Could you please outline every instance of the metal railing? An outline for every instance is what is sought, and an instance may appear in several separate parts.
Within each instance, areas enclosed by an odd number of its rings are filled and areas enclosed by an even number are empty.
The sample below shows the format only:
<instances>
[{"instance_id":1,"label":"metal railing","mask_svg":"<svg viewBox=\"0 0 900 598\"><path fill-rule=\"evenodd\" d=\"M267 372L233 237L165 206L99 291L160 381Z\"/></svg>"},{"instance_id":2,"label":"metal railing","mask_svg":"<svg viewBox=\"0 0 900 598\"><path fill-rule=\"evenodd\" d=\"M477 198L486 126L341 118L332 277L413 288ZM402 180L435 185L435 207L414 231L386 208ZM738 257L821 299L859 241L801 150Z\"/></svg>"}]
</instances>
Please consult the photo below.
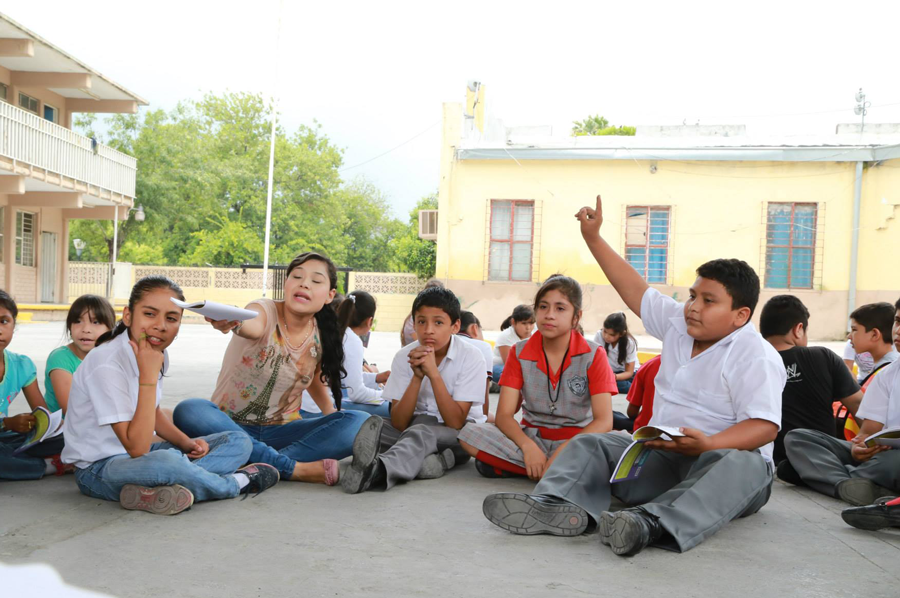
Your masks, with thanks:
<instances>
[{"instance_id":1,"label":"metal railing","mask_svg":"<svg viewBox=\"0 0 900 598\"><path fill-rule=\"evenodd\" d=\"M66 177L130 198L135 197L136 171L136 159L104 145L96 144L91 139L8 103L0 101L0 155Z\"/></svg>"}]
</instances>

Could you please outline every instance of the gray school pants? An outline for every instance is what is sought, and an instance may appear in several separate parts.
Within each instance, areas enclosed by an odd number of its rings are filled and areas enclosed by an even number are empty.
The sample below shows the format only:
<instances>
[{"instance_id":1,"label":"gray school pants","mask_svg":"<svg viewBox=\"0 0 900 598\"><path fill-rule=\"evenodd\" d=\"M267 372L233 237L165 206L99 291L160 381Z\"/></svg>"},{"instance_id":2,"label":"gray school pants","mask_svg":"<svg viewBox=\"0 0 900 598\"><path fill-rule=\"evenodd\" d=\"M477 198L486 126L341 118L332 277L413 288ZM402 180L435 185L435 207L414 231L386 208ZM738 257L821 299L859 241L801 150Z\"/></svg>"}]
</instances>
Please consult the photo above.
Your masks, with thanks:
<instances>
[{"instance_id":1,"label":"gray school pants","mask_svg":"<svg viewBox=\"0 0 900 598\"><path fill-rule=\"evenodd\" d=\"M436 417L428 415L416 415L412 420L407 429L401 432L390 424L390 420L386 418L381 437L379 458L384 466L387 474L387 490L402 481L408 481L416 478L426 457L449 448L453 451L457 465L465 463L470 457L459 444L457 438L460 431L441 424Z\"/></svg>"},{"instance_id":2,"label":"gray school pants","mask_svg":"<svg viewBox=\"0 0 900 598\"><path fill-rule=\"evenodd\" d=\"M851 478L867 478L878 485L900 493L900 450L892 449L878 454L867 461L858 464L851 456L851 443L834 437L816 430L804 429L790 431L785 438L785 448L788 460L805 483L817 491L828 496L837 497L836 487L839 482Z\"/></svg>"},{"instance_id":3,"label":"gray school pants","mask_svg":"<svg viewBox=\"0 0 900 598\"><path fill-rule=\"evenodd\" d=\"M733 519L756 513L769 500L773 475L771 467L759 453L732 449L709 451L697 457L689 457L659 450L652 451L644 464L640 477L634 480L612 484L608 481L621 455L630 443L629 436L618 433L582 434L574 437L560 454L535 488L533 494L559 497L584 509L597 522L601 513L608 510L612 495L629 505L637 506L658 518L661 525L672 538L662 538L656 545L663 548L683 552L699 544Z\"/></svg>"}]
</instances>

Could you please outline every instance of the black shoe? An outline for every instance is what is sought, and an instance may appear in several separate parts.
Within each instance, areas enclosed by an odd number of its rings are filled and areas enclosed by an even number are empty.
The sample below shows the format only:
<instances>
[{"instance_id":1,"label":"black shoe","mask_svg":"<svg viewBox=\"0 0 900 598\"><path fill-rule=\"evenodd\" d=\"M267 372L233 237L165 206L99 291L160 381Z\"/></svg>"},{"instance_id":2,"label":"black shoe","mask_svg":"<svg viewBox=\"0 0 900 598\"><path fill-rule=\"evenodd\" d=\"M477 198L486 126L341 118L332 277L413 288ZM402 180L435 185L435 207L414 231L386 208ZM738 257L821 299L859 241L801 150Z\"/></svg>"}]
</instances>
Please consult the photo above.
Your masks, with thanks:
<instances>
[{"instance_id":1,"label":"black shoe","mask_svg":"<svg viewBox=\"0 0 900 598\"><path fill-rule=\"evenodd\" d=\"M254 463L239 469L234 473L241 473L245 475L249 478L249 484L240 490L240 494L244 494L243 501L252 491L256 496L275 485L280 479L279 471L274 467L270 465L262 463Z\"/></svg>"},{"instance_id":2,"label":"black shoe","mask_svg":"<svg viewBox=\"0 0 900 598\"><path fill-rule=\"evenodd\" d=\"M790 461L785 459L778 463L776 470L776 475L780 480L797 486L806 487L805 483L796 471Z\"/></svg>"},{"instance_id":3,"label":"black shoe","mask_svg":"<svg viewBox=\"0 0 900 598\"><path fill-rule=\"evenodd\" d=\"M341 473L341 486L346 493L355 494L367 490L371 485L373 478L378 472L375 466L378 462L378 456L380 448L380 440L384 422L384 418L377 416L372 416L365 421L354 440L352 451L353 457L350 466L346 471Z\"/></svg>"},{"instance_id":4,"label":"black shoe","mask_svg":"<svg viewBox=\"0 0 900 598\"><path fill-rule=\"evenodd\" d=\"M636 554L658 539L662 534L662 529L657 518L639 509L627 509L616 512L602 512L599 527L600 540L602 544L608 545L616 555L629 556Z\"/></svg>"},{"instance_id":5,"label":"black shoe","mask_svg":"<svg viewBox=\"0 0 900 598\"><path fill-rule=\"evenodd\" d=\"M484 477L489 478L503 478L522 477L509 472L504 471L476 459L475 466L478 473Z\"/></svg>"},{"instance_id":6,"label":"black shoe","mask_svg":"<svg viewBox=\"0 0 900 598\"><path fill-rule=\"evenodd\" d=\"M483 513L492 523L510 532L521 535L549 534L559 536L576 536L585 532L590 521L589 515L585 510L570 502L554 497L513 493L500 493L487 496L483 504Z\"/></svg>"},{"instance_id":7,"label":"black shoe","mask_svg":"<svg viewBox=\"0 0 900 598\"><path fill-rule=\"evenodd\" d=\"M848 524L859 529L872 531L888 527L900 527L900 505L888 505L884 503L894 499L890 497L883 497L874 504L865 506L844 509L841 514L842 519Z\"/></svg>"}]
</instances>

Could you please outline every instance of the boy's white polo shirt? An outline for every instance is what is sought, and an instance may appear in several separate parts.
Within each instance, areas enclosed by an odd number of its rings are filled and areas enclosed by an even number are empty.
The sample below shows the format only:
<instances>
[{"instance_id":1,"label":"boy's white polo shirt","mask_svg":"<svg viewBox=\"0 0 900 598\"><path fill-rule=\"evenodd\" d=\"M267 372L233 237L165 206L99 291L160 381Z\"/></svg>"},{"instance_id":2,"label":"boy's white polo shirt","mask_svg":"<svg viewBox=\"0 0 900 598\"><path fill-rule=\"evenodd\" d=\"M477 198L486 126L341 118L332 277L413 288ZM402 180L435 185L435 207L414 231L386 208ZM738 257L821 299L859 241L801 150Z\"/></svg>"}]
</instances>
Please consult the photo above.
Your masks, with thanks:
<instances>
[{"instance_id":1,"label":"boy's white polo shirt","mask_svg":"<svg viewBox=\"0 0 900 598\"><path fill-rule=\"evenodd\" d=\"M650 426L657 425L695 428L711 436L747 419L763 419L781 425L782 392L786 382L786 374L782 359L777 352L756 330L750 322L695 357L691 357L694 340L687 332L683 304L651 288L642 296L641 317L647 332L663 342L662 361L655 382L656 389ZM760 452L767 461L771 461L773 447L771 443L761 447Z\"/></svg>"},{"instance_id":2,"label":"boy's white polo shirt","mask_svg":"<svg viewBox=\"0 0 900 598\"><path fill-rule=\"evenodd\" d=\"M485 359L479 349L468 343L463 338L453 335L446 355L439 365L438 370L449 393L456 402L472 402L467 420L478 423L487 421L483 409L485 390ZM392 363L391 374L381 396L386 400L399 401L408 387L413 375L412 369L408 362L408 354L420 344L416 341L403 348L396 354ZM429 378L425 377L422 381L414 414L419 415L425 414L434 416L443 423Z\"/></svg>"},{"instance_id":3,"label":"boy's white polo shirt","mask_svg":"<svg viewBox=\"0 0 900 598\"><path fill-rule=\"evenodd\" d=\"M885 428L900 426L900 361L895 361L874 376L865 393L857 414L857 418L876 421L884 424Z\"/></svg>"},{"instance_id":4,"label":"boy's white polo shirt","mask_svg":"<svg viewBox=\"0 0 900 598\"><path fill-rule=\"evenodd\" d=\"M111 456L128 453L112 429L112 424L132 420L137 406L139 387L139 370L127 331L90 351L74 374L70 392L65 424L65 445L62 455L63 462L73 464L80 468L87 468L93 463ZM156 406L158 407L162 397L163 378L159 377L156 388ZM163 373L168 369L168 354L164 355Z\"/></svg>"}]
</instances>

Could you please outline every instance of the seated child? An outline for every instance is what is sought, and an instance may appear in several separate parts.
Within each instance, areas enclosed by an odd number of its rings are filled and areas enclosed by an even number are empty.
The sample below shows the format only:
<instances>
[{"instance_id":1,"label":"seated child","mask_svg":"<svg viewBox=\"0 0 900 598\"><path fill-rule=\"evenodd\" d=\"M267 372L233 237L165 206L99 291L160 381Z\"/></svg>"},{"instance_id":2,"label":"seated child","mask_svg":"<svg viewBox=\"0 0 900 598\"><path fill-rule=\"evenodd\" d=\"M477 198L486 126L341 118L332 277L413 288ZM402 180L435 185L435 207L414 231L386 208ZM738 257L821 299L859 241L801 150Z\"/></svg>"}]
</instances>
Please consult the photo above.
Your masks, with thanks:
<instances>
[{"instance_id":1,"label":"seated child","mask_svg":"<svg viewBox=\"0 0 900 598\"><path fill-rule=\"evenodd\" d=\"M657 355L642 365L635 376L634 382L629 390L627 397L629 404L627 410L627 416L633 420L633 432L649 424L652 415L655 390L655 379L660 367L661 355Z\"/></svg>"},{"instance_id":2,"label":"seated child","mask_svg":"<svg viewBox=\"0 0 900 598\"><path fill-rule=\"evenodd\" d=\"M860 354L866 353L870 355L871 361L871 367L863 377L861 369L858 381L861 387L875 372L899 359L900 355L894 345L891 336L891 329L894 318L894 308L890 303L884 302L862 305L850 314L850 327L849 340L856 352Z\"/></svg>"},{"instance_id":3,"label":"seated child","mask_svg":"<svg viewBox=\"0 0 900 598\"><path fill-rule=\"evenodd\" d=\"M115 326L115 312L107 299L94 295L83 295L74 301L69 310L66 321L66 333L71 342L52 351L48 357L45 370L45 400L48 408L51 412L61 409L65 413L67 409L68 397L74 373L88 353L95 347L97 339Z\"/></svg>"},{"instance_id":4,"label":"seated child","mask_svg":"<svg viewBox=\"0 0 900 598\"><path fill-rule=\"evenodd\" d=\"M886 427L900 426L900 362L895 361L874 378L865 393L857 412L858 417L864 420L858 435L850 442L836 438L832 435L821 431L800 429L789 432L784 440L787 457L804 483L820 493L837 498L857 506L870 505L883 496L896 497L900 492L900 451L883 445L867 448L864 442L868 437ZM900 299L894 307L893 338L900 341ZM855 327L858 335L861 327L856 317L852 316L851 326ZM879 360L879 355L873 352L873 359ZM859 347L855 338L854 347Z\"/></svg>"},{"instance_id":5,"label":"seated child","mask_svg":"<svg viewBox=\"0 0 900 598\"><path fill-rule=\"evenodd\" d=\"M626 317L624 312L617 312L607 316L600 331L595 334L594 342L604 347L606 353L615 378L619 394L627 394L633 380L638 363L637 342L628 330Z\"/></svg>"},{"instance_id":6,"label":"seated child","mask_svg":"<svg viewBox=\"0 0 900 598\"><path fill-rule=\"evenodd\" d=\"M825 347L807 347L809 314L806 307L797 297L790 295L778 295L769 300L762 309L760 320L760 333L778 351L786 369L787 380L782 396L782 425L774 446L774 462L779 465L785 458L784 438L791 430L802 428L814 429L832 435L835 431L833 404L837 400L845 405L849 412L855 414L862 398L862 393L858 385L837 354ZM779 468L779 478L784 469Z\"/></svg>"},{"instance_id":7,"label":"seated child","mask_svg":"<svg viewBox=\"0 0 900 598\"><path fill-rule=\"evenodd\" d=\"M16 455L12 453L24 444L36 421L31 412L9 417L8 412L11 403L22 391L31 410L47 406L38 385L35 365L29 357L11 352L8 348L14 336L18 307L10 295L0 289L0 346L3 350L3 358L0 362L0 479L13 480L24 480L39 479L50 473L61 475L65 471L58 454L63 446L60 442L48 442ZM47 448L44 444L51 446L51 454L44 454Z\"/></svg>"},{"instance_id":8,"label":"seated child","mask_svg":"<svg viewBox=\"0 0 900 598\"><path fill-rule=\"evenodd\" d=\"M169 279L161 276L150 276L139 280L133 288L122 320L113 331L102 335L75 373L69 395L63 462L76 465L75 479L82 494L96 498L119 501L123 508L167 515L176 514L191 507L194 501L231 498L251 491L261 492L278 482L278 472L270 466L257 464L238 469L247 462L252 444L245 434L225 432L200 438L190 438L180 431L159 407L163 382L168 366L167 348L178 335L183 311L171 302L171 298L185 299L181 289ZM164 442L153 443L154 431Z\"/></svg>"},{"instance_id":9,"label":"seated child","mask_svg":"<svg viewBox=\"0 0 900 598\"><path fill-rule=\"evenodd\" d=\"M174 412L175 424L189 435L200 436L228 430L246 433L253 443L251 461L267 463L276 467L284 480L336 485L339 474L337 460L349 456L357 432L370 415L361 411L340 410L342 398L341 381L346 374L342 339L335 311L329 306L337 290L337 269L330 259L318 253L308 252L294 258L287 268L284 286L284 300L261 299L251 302L246 308L258 312L256 317L243 322L211 321L212 326L223 333L232 333L211 401L191 398L179 403ZM305 419L299 414L304 390L308 391L324 415Z\"/></svg>"},{"instance_id":10,"label":"seated child","mask_svg":"<svg viewBox=\"0 0 900 598\"><path fill-rule=\"evenodd\" d=\"M570 440L580 434L607 432L612 429L611 395L616 393L615 380L604 351L597 344L587 341L574 329L582 316L582 291L578 282L566 276L555 275L546 280L535 296L534 309L538 331L527 340L522 340L514 346L505 365L495 425L488 423L468 423L459 434L459 441L463 448L475 458L478 471L486 477L502 477L506 474L526 475L533 480L539 480ZM513 417L521 405L523 413L521 426Z\"/></svg>"},{"instance_id":11,"label":"seated child","mask_svg":"<svg viewBox=\"0 0 900 598\"><path fill-rule=\"evenodd\" d=\"M872 370L874 363L869 353L857 353L853 347L852 342L848 339L845 344L843 354L843 362L851 373L853 372L854 363L857 367L857 381L860 382L865 379Z\"/></svg>"},{"instance_id":12,"label":"seated child","mask_svg":"<svg viewBox=\"0 0 900 598\"><path fill-rule=\"evenodd\" d=\"M501 326L501 333L495 341L493 353L493 379L495 383L499 381L511 348L522 340L527 340L533 333L535 318L532 306L526 305L520 305L515 308L510 316L505 319Z\"/></svg>"},{"instance_id":13,"label":"seated child","mask_svg":"<svg viewBox=\"0 0 900 598\"><path fill-rule=\"evenodd\" d=\"M495 524L514 533L574 536L598 526L600 541L619 555L633 555L652 544L683 552L695 546L735 518L754 514L769 500L773 475L770 452L779 427L785 372L778 354L756 331L750 320L759 296L759 280L752 268L740 260L714 260L701 265L684 305L654 289L599 235L603 207L598 195L596 209L584 208L578 212L582 234L603 272L629 308L642 320L648 333L663 341L663 352L650 424L679 427L684 436L647 442L650 451L638 478L611 484L610 477L631 438L620 433L578 434L547 470L531 495L506 493L487 496L482 511ZM615 512L608 511L612 494L631 507Z\"/></svg>"},{"instance_id":14,"label":"seated child","mask_svg":"<svg viewBox=\"0 0 900 598\"><path fill-rule=\"evenodd\" d=\"M461 311L459 336L480 350L485 359L487 369L486 374L485 397L483 407L483 412L488 422L494 422L494 415L489 412L489 395L493 374L493 349L489 343L484 341L480 322L476 316L471 312L467 311Z\"/></svg>"},{"instance_id":15,"label":"seated child","mask_svg":"<svg viewBox=\"0 0 900 598\"><path fill-rule=\"evenodd\" d=\"M345 492L353 494L372 489L389 489L403 480L440 478L447 470L469 458L457 441L459 430L469 421L484 422L483 408L486 362L479 350L457 335L460 325L460 302L450 290L442 288L428 288L419 293L413 303L412 310L418 340L400 350L393 359L392 373L382 395L393 401L389 425L384 419L374 417L366 421L353 443L353 459L350 467L341 469L341 483Z\"/></svg>"}]
</instances>

